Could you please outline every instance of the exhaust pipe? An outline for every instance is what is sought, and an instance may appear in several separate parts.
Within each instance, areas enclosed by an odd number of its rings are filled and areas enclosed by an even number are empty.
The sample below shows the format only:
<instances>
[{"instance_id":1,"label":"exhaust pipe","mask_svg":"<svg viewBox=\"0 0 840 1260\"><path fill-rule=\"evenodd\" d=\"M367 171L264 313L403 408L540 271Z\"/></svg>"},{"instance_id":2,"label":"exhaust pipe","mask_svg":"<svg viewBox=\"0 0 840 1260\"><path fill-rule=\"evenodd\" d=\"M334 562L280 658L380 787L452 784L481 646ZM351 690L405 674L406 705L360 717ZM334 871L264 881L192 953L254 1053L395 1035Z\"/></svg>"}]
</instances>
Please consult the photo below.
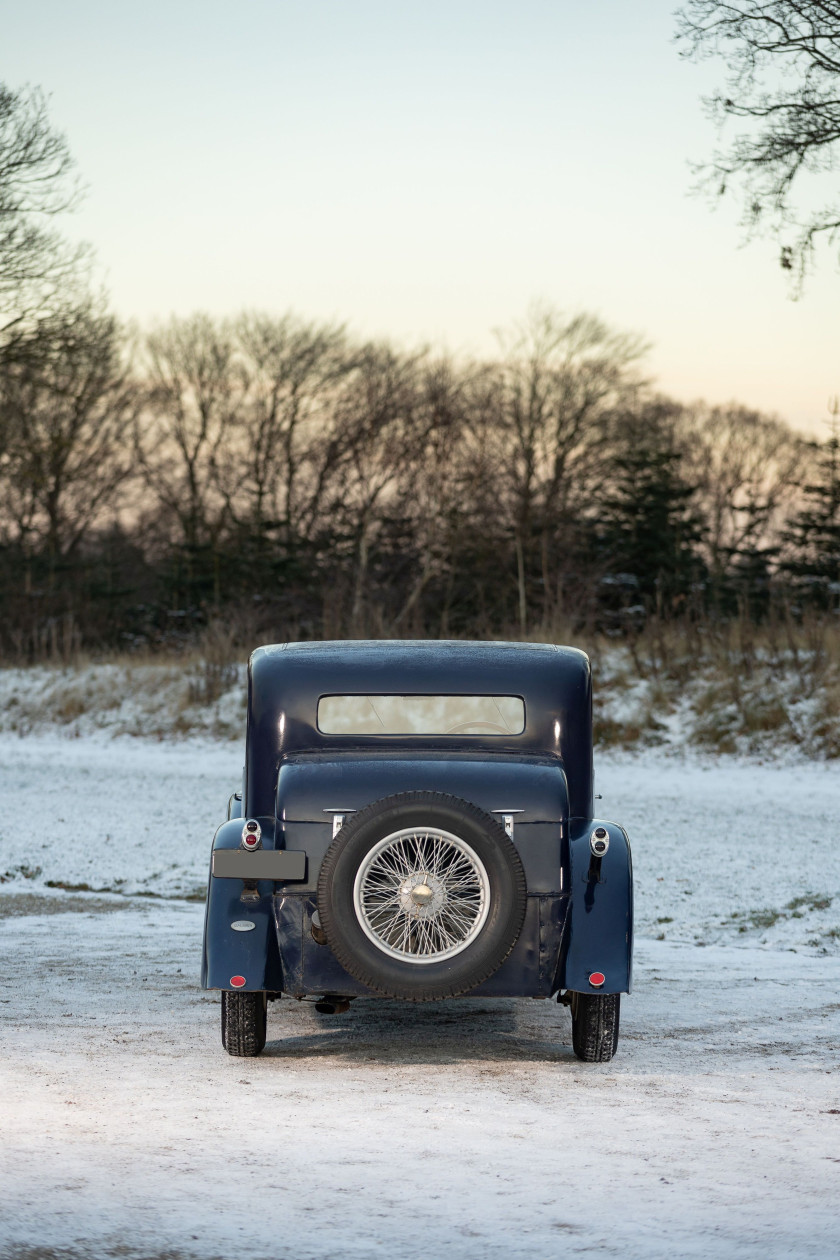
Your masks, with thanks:
<instances>
[{"instance_id":1,"label":"exhaust pipe","mask_svg":"<svg viewBox=\"0 0 840 1260\"><path fill-rule=\"evenodd\" d=\"M327 944L327 938L325 933L321 924L319 913L316 909L312 914L310 922L310 929L311 935L316 943L323 946Z\"/></svg>"}]
</instances>

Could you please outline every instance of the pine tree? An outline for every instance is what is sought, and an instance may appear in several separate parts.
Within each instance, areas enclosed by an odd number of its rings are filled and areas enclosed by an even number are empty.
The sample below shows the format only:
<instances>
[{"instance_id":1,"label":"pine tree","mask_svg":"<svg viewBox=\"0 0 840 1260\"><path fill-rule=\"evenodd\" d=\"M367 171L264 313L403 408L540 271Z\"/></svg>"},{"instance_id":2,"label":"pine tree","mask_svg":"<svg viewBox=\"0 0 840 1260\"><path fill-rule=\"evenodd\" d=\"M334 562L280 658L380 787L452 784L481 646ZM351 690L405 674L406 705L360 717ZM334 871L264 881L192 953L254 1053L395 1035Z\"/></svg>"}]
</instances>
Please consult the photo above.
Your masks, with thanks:
<instances>
[{"instance_id":1,"label":"pine tree","mask_svg":"<svg viewBox=\"0 0 840 1260\"><path fill-rule=\"evenodd\" d=\"M680 455L656 423L629 442L615 460L613 489L601 500L598 529L601 554L611 570L605 584L635 592L647 611L656 611L665 617L683 612L693 587L703 580L704 566L697 549L702 537L701 521L693 506L695 487L687 483L680 471Z\"/></svg>"},{"instance_id":2,"label":"pine tree","mask_svg":"<svg viewBox=\"0 0 840 1260\"><path fill-rule=\"evenodd\" d=\"M835 399L831 408L830 437L818 450L815 479L802 487L805 505L790 523L783 536L784 558L779 568L790 578L802 597L818 607L835 611L840 609L840 431L838 424L840 401Z\"/></svg>"}]
</instances>

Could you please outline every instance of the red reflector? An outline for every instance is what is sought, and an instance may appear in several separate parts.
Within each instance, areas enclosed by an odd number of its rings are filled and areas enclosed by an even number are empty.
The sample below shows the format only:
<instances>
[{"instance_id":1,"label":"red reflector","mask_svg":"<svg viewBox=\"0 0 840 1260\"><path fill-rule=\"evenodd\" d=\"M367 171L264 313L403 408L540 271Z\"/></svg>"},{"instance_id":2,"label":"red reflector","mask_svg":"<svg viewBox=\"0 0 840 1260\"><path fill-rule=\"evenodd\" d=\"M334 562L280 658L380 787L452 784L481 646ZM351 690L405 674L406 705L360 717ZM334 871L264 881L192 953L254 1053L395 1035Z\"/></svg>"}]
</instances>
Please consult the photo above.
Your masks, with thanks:
<instances>
[{"instance_id":1,"label":"red reflector","mask_svg":"<svg viewBox=\"0 0 840 1260\"><path fill-rule=\"evenodd\" d=\"M589 977L589 983L594 987L601 987L605 982L605 975L600 972L592 972Z\"/></svg>"},{"instance_id":2,"label":"red reflector","mask_svg":"<svg viewBox=\"0 0 840 1260\"><path fill-rule=\"evenodd\" d=\"M230 982L231 986L235 988L239 988L243 987L246 983L245 977L238 975L231 977Z\"/></svg>"}]
</instances>

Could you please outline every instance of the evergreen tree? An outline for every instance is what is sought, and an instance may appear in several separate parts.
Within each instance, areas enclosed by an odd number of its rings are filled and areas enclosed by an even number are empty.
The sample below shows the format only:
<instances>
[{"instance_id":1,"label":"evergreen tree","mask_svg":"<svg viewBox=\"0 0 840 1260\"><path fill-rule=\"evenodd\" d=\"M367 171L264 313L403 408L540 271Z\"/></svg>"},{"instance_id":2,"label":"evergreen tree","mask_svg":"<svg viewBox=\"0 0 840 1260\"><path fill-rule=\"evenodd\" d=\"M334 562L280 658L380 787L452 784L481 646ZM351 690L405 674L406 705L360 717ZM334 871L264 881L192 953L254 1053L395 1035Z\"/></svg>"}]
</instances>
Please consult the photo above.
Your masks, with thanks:
<instances>
[{"instance_id":1,"label":"evergreen tree","mask_svg":"<svg viewBox=\"0 0 840 1260\"><path fill-rule=\"evenodd\" d=\"M840 610L840 433L838 429L839 404L834 401L829 438L818 450L815 479L802 487L805 504L802 509L791 521L783 537L785 556L780 568L793 582L805 599L824 609Z\"/></svg>"},{"instance_id":2,"label":"evergreen tree","mask_svg":"<svg viewBox=\"0 0 840 1260\"><path fill-rule=\"evenodd\" d=\"M680 453L669 440L667 427L658 422L661 418L654 414L644 418L642 432L633 424L621 450L613 461L613 487L601 500L597 532L602 559L609 567L606 585L635 594L636 601L666 617L683 612L693 587L702 580L705 570L697 548L703 535L700 519L692 504L696 490L680 473Z\"/></svg>"}]
</instances>

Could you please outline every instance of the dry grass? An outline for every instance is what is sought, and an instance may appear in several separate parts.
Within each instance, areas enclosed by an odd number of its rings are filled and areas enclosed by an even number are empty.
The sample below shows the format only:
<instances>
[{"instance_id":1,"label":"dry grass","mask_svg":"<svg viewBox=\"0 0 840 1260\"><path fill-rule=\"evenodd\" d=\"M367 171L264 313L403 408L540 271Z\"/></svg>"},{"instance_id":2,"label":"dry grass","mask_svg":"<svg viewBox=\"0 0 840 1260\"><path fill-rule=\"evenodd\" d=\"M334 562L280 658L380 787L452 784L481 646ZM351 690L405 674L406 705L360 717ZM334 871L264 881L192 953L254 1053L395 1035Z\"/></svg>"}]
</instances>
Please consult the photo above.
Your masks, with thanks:
<instances>
[{"instance_id":1,"label":"dry grass","mask_svg":"<svg viewBox=\"0 0 840 1260\"><path fill-rule=\"evenodd\" d=\"M589 652L594 666L596 739L601 747L626 748L659 745L697 748L708 752L771 755L794 749L805 755L826 758L840 757L840 626L830 619L813 617L797 622L782 619L757 628L743 618L719 626L652 622L644 632L620 641L593 634L574 634L564 623L540 628L529 640L572 643ZM74 735L98 729L120 734L177 737L199 734L239 739L243 731L246 650L231 630L220 624L209 628L191 650L161 654L117 654L95 661L78 654L73 663L0 669L0 729L20 732L56 726Z\"/></svg>"},{"instance_id":2,"label":"dry grass","mask_svg":"<svg viewBox=\"0 0 840 1260\"><path fill-rule=\"evenodd\" d=\"M21 734L58 728L70 735L84 735L104 730L110 734L166 738L204 734L216 738L239 738L244 733L245 697L245 663L231 663L223 670L197 656L186 661L168 662L111 661L66 668L32 666L25 669L0 670L0 729Z\"/></svg>"}]
</instances>

